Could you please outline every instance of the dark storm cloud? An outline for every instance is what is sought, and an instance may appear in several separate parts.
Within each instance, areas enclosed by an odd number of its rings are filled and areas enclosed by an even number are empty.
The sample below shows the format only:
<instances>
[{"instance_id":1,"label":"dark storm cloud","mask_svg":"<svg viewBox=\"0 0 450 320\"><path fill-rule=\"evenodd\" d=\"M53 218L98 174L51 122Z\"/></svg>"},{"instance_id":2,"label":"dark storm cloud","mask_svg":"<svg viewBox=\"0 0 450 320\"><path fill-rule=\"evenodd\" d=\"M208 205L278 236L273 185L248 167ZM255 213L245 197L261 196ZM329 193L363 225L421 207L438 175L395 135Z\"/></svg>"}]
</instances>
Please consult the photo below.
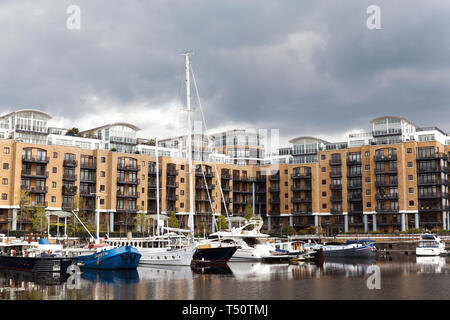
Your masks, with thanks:
<instances>
[{"instance_id":1,"label":"dark storm cloud","mask_svg":"<svg viewBox=\"0 0 450 320\"><path fill-rule=\"evenodd\" d=\"M184 100L182 51L193 49L193 65L209 128L247 124L255 128L280 128L281 136L338 134L354 128L369 128L368 119L385 114L401 115L422 126L436 125L450 132L450 127L444 119L449 115L450 77L450 5L441 1L410 1L406 2L349 0L344 2L324 1L305 1L235 0L149 1L131 0L124 2L97 0L60 1L42 0L17 1L9 0L0 3L0 111L5 112L24 107L38 107L57 117L65 117L70 124L85 129L86 121L97 115L106 123L115 115L141 127L148 136L174 131L176 126L170 121L170 113L164 114L165 122L154 122L169 105L180 106ZM81 7L81 30L71 31L66 29L67 6L75 4ZM375 4L381 7L381 30L367 30L367 6ZM141 116L142 107L147 111L148 119Z\"/></svg>"}]
</instances>

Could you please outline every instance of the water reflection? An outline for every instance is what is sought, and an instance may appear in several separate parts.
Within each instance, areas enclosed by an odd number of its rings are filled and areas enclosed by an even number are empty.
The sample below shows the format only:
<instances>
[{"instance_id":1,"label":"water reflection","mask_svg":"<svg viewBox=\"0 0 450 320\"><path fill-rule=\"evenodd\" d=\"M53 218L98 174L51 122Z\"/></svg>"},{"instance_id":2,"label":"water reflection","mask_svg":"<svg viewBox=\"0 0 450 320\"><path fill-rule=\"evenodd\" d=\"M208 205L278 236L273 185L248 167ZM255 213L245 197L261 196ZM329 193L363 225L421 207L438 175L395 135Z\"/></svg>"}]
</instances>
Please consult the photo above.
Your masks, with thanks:
<instances>
[{"instance_id":1,"label":"water reflection","mask_svg":"<svg viewBox=\"0 0 450 320\"><path fill-rule=\"evenodd\" d=\"M279 263L274 264L234 262L219 266L184 267L174 266L139 266L135 271L106 271L84 270L80 277L80 287L75 289L67 285L68 274L37 274L15 271L0 271L0 299L261 299L261 292L265 293L264 299L340 299L419 298L427 297L436 298L450 298L450 280L446 275L449 271L449 266L446 262L448 258L443 257L389 256L363 260L330 258L320 265L308 262L295 264ZM380 268L382 279L382 291L367 290L366 283L369 267L375 265Z\"/></svg>"},{"instance_id":2,"label":"water reflection","mask_svg":"<svg viewBox=\"0 0 450 320\"><path fill-rule=\"evenodd\" d=\"M95 270L85 269L81 274L81 278L93 282L98 282L104 284L108 284L117 285L139 283L139 273L135 270L122 270L118 271L108 270Z\"/></svg>"}]
</instances>

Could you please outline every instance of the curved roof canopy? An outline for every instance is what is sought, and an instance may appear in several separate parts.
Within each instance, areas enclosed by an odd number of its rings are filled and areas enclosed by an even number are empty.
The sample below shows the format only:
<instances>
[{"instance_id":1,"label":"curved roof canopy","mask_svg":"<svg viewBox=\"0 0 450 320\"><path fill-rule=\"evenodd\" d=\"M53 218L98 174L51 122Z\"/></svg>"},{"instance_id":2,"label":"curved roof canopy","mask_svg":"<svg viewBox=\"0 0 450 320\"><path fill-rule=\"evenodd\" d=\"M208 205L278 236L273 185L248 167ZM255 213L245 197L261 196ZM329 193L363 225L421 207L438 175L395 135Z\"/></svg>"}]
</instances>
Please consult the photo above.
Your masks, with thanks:
<instances>
[{"instance_id":1,"label":"curved roof canopy","mask_svg":"<svg viewBox=\"0 0 450 320\"><path fill-rule=\"evenodd\" d=\"M304 140L313 140L319 143L329 144L331 142L328 142L324 140L314 137L310 136L302 136L289 140L289 144L290 143L294 144L302 142Z\"/></svg>"},{"instance_id":2,"label":"curved roof canopy","mask_svg":"<svg viewBox=\"0 0 450 320\"><path fill-rule=\"evenodd\" d=\"M24 112L30 112L38 114L43 117L49 119L47 120L52 119L52 116L47 113L44 112L40 110L34 109L23 109L19 110L16 111L12 112L11 112L0 117L1 118L5 118L10 116L16 114Z\"/></svg>"},{"instance_id":3,"label":"curved roof canopy","mask_svg":"<svg viewBox=\"0 0 450 320\"><path fill-rule=\"evenodd\" d=\"M80 132L80 134L85 133L90 131L101 130L101 129L116 126L125 126L130 128L133 130L137 131L141 130L140 128L132 124L124 122L116 122L118 123L113 123L90 129L86 130Z\"/></svg>"},{"instance_id":4,"label":"curved roof canopy","mask_svg":"<svg viewBox=\"0 0 450 320\"><path fill-rule=\"evenodd\" d=\"M380 116L382 117L378 117L371 120L370 123L373 123L380 120L387 119L394 119L407 122L415 127L417 127L416 125L407 119L402 117L394 116Z\"/></svg>"}]
</instances>

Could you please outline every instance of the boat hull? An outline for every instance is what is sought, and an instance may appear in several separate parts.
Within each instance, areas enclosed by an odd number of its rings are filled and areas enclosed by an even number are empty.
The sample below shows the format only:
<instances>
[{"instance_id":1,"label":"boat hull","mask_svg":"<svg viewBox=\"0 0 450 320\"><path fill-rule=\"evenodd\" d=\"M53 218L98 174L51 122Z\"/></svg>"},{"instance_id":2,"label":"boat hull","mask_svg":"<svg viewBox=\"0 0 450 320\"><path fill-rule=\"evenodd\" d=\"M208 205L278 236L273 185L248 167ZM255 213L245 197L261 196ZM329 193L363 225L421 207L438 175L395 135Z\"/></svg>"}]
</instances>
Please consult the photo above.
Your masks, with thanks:
<instances>
[{"instance_id":1,"label":"boat hull","mask_svg":"<svg viewBox=\"0 0 450 320\"><path fill-rule=\"evenodd\" d=\"M193 257L194 262L215 263L227 263L236 251L238 249L234 246L230 247L200 248L198 247Z\"/></svg>"},{"instance_id":2,"label":"boat hull","mask_svg":"<svg viewBox=\"0 0 450 320\"><path fill-rule=\"evenodd\" d=\"M442 248L416 248L416 256L438 256L442 254L443 255L446 253L444 249L443 251Z\"/></svg>"},{"instance_id":3,"label":"boat hull","mask_svg":"<svg viewBox=\"0 0 450 320\"><path fill-rule=\"evenodd\" d=\"M344 248L340 249L323 247L323 254L324 258L329 257L372 257L376 255L376 250L374 244L370 244L370 245L354 247Z\"/></svg>"},{"instance_id":4,"label":"boat hull","mask_svg":"<svg viewBox=\"0 0 450 320\"><path fill-rule=\"evenodd\" d=\"M186 266L190 266L192 262L194 254L196 251L196 247L194 245L179 249L164 249L142 248L138 250L142 255L140 261L140 265L163 265Z\"/></svg>"},{"instance_id":5,"label":"boat hull","mask_svg":"<svg viewBox=\"0 0 450 320\"><path fill-rule=\"evenodd\" d=\"M3 269L17 270L21 271L36 272L60 272L65 273L68 267L76 262L77 258L53 257L28 257L6 256L0 256L0 268Z\"/></svg>"},{"instance_id":6,"label":"boat hull","mask_svg":"<svg viewBox=\"0 0 450 320\"><path fill-rule=\"evenodd\" d=\"M121 246L123 247L112 248L114 249L105 250L88 255L78 257L78 263L81 268L93 269L110 270L121 270L136 269L140 261L141 255L134 247L128 246Z\"/></svg>"}]
</instances>

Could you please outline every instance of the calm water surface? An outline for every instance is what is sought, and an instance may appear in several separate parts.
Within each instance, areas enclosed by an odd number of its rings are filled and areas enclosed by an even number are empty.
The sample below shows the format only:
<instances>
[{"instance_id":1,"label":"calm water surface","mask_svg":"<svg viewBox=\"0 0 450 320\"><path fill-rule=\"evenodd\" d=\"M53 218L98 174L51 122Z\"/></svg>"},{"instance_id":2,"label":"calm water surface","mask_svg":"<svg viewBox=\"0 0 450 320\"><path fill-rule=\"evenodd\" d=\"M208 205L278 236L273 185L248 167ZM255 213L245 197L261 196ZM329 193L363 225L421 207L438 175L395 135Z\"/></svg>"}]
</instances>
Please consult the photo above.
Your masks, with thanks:
<instances>
[{"instance_id":1,"label":"calm water surface","mask_svg":"<svg viewBox=\"0 0 450 320\"><path fill-rule=\"evenodd\" d=\"M77 299L81 300L112 299L136 300L141 299L272 299L450 299L450 257L416 257L400 256L396 257L379 258L372 260L328 260L321 266L310 263L296 265L251 263L228 263L227 267L195 269L188 267L140 267L135 271L120 272L102 271L86 271L73 281L68 281L66 276L52 275L40 276L14 271L0 271L0 299ZM380 270L381 289L368 290L367 280L370 275L367 271L370 265L377 265Z\"/></svg>"}]
</instances>

